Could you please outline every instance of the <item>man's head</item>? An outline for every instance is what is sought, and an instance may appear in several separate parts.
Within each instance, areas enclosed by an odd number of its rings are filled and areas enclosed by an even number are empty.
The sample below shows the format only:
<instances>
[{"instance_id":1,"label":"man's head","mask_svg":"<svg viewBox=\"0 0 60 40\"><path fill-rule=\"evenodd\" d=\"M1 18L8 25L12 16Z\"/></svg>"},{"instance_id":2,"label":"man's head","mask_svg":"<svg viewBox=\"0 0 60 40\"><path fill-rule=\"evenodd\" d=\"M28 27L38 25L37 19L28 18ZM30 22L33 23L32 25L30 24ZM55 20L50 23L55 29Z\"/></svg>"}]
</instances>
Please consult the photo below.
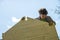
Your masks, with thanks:
<instances>
[{"instance_id":1,"label":"man's head","mask_svg":"<svg viewBox=\"0 0 60 40\"><path fill-rule=\"evenodd\" d=\"M48 13L46 9L44 8L43 8L39 10L39 14L41 19L45 19Z\"/></svg>"}]
</instances>

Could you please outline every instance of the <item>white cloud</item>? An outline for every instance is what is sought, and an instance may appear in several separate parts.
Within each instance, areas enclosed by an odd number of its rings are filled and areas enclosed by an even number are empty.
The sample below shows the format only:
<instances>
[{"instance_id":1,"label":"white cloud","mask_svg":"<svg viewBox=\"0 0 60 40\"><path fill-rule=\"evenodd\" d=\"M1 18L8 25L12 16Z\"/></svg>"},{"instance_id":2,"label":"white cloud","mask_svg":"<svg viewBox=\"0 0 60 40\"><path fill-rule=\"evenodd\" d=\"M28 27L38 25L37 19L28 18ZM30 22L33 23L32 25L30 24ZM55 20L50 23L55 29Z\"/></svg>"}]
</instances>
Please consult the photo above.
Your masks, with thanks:
<instances>
[{"instance_id":1,"label":"white cloud","mask_svg":"<svg viewBox=\"0 0 60 40\"><path fill-rule=\"evenodd\" d=\"M7 28L10 29L13 25L21 20L21 18L19 19L15 17L12 17L11 20L13 23L12 25L7 25Z\"/></svg>"},{"instance_id":2,"label":"white cloud","mask_svg":"<svg viewBox=\"0 0 60 40\"><path fill-rule=\"evenodd\" d=\"M12 17L12 22L16 23L20 21L22 19L15 18L17 17Z\"/></svg>"},{"instance_id":3,"label":"white cloud","mask_svg":"<svg viewBox=\"0 0 60 40\"><path fill-rule=\"evenodd\" d=\"M12 25L7 25L7 29L5 30L9 30L12 26L13 28L13 25L14 25L21 20L21 18L19 19L15 17L12 17L11 20L13 24Z\"/></svg>"}]
</instances>

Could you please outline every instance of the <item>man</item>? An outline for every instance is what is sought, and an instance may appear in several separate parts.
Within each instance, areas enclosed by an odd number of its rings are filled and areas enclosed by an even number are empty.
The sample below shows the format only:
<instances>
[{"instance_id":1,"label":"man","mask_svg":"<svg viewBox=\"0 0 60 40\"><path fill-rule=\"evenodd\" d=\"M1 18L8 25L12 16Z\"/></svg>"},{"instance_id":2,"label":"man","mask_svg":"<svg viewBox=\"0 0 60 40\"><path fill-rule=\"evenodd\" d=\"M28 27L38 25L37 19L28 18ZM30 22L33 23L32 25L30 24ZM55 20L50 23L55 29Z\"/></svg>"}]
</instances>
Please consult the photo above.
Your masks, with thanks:
<instances>
[{"instance_id":1,"label":"man","mask_svg":"<svg viewBox=\"0 0 60 40\"><path fill-rule=\"evenodd\" d=\"M46 9L44 8L43 8L39 10L39 17L35 19L37 19L43 21L45 21L49 23L49 25L57 24L52 20L53 19L49 16L47 16L48 13Z\"/></svg>"}]
</instances>

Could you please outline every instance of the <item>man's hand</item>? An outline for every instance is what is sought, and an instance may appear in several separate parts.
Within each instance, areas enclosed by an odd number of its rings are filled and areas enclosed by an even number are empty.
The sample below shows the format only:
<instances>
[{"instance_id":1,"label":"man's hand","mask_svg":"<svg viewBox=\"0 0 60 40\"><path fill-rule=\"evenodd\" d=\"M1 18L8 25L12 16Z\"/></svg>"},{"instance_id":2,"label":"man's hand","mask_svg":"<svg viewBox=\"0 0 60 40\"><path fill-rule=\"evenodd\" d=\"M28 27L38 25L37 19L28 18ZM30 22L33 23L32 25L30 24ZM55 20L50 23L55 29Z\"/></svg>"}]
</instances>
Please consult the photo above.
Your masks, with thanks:
<instances>
[{"instance_id":1,"label":"man's hand","mask_svg":"<svg viewBox=\"0 0 60 40\"><path fill-rule=\"evenodd\" d=\"M49 22L49 26L52 26L54 23L53 22Z\"/></svg>"}]
</instances>

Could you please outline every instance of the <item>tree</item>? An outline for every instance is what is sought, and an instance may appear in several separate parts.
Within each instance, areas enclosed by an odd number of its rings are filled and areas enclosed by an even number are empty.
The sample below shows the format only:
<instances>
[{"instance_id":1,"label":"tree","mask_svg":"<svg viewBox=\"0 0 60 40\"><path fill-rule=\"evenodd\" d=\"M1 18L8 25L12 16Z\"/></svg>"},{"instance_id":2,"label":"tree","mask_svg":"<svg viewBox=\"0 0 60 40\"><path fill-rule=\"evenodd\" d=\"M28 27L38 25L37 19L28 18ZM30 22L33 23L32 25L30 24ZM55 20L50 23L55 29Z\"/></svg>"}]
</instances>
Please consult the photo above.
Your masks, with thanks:
<instances>
[{"instance_id":1,"label":"tree","mask_svg":"<svg viewBox=\"0 0 60 40\"><path fill-rule=\"evenodd\" d=\"M56 7L57 7L55 11L55 13L60 14L60 0L58 0L58 3Z\"/></svg>"}]
</instances>

